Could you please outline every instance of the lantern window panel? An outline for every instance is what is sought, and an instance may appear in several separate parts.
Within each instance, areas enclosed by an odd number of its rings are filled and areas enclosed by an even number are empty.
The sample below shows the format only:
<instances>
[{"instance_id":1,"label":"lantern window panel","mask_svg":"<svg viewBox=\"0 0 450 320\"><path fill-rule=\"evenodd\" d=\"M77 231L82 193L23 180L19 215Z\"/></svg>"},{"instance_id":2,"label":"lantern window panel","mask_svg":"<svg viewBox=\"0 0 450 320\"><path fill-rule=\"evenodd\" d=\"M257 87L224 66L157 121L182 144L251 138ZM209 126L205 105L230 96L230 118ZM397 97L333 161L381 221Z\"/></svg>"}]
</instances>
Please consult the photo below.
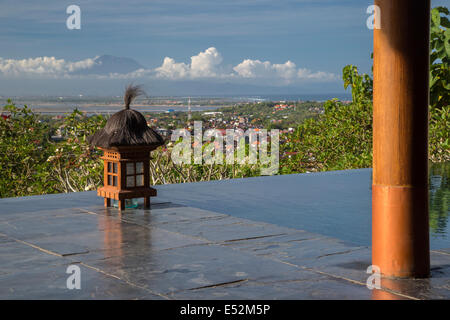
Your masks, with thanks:
<instances>
[{"instance_id":1,"label":"lantern window panel","mask_svg":"<svg viewBox=\"0 0 450 320\"><path fill-rule=\"evenodd\" d=\"M131 176L127 176L126 179L126 183L127 187L135 187L135 176L133 175Z\"/></svg>"},{"instance_id":2,"label":"lantern window panel","mask_svg":"<svg viewBox=\"0 0 450 320\"><path fill-rule=\"evenodd\" d=\"M116 186L117 187L119 185L118 180L118 164L117 162L113 162L109 161L105 163L107 174L106 181L106 185L112 186Z\"/></svg>"},{"instance_id":3,"label":"lantern window panel","mask_svg":"<svg viewBox=\"0 0 450 320\"><path fill-rule=\"evenodd\" d=\"M114 175L108 175L107 178L107 184L111 186L118 186L118 177Z\"/></svg>"},{"instance_id":4,"label":"lantern window panel","mask_svg":"<svg viewBox=\"0 0 450 320\"><path fill-rule=\"evenodd\" d=\"M137 162L136 165L136 174L142 174L144 173L144 169L143 162Z\"/></svg>"},{"instance_id":5,"label":"lantern window panel","mask_svg":"<svg viewBox=\"0 0 450 320\"><path fill-rule=\"evenodd\" d=\"M135 163L126 163L126 174L129 175L134 175L135 173Z\"/></svg>"},{"instance_id":6,"label":"lantern window panel","mask_svg":"<svg viewBox=\"0 0 450 320\"><path fill-rule=\"evenodd\" d=\"M125 164L126 170L126 187L131 188L136 187L140 187L144 186L144 162L128 162Z\"/></svg>"},{"instance_id":7,"label":"lantern window panel","mask_svg":"<svg viewBox=\"0 0 450 320\"><path fill-rule=\"evenodd\" d=\"M138 175L136 175L136 186L141 187L139 186L144 186L144 175L142 174Z\"/></svg>"}]
</instances>

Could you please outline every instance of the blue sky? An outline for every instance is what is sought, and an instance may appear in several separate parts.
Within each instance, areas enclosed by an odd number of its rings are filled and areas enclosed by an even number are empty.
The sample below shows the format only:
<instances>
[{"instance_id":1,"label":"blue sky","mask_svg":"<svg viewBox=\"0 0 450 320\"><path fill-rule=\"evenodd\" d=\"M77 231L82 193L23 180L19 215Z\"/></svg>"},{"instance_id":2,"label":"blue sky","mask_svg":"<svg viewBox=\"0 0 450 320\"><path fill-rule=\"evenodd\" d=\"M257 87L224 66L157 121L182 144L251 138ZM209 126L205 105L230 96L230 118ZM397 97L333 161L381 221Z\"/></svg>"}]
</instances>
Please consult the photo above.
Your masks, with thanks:
<instances>
[{"instance_id":1,"label":"blue sky","mask_svg":"<svg viewBox=\"0 0 450 320\"><path fill-rule=\"evenodd\" d=\"M95 94L94 86L104 93L121 88L126 81L136 81L155 88L155 94L189 94L189 87L203 88L208 95L208 84L238 83L252 91L263 91L268 87L277 87L280 92L300 93L343 92L340 76L342 68L347 64L357 65L363 73L371 70L372 32L366 28L366 8L374 2L363 0L178 0L127 0L66 1L56 0L24 1L2 0L0 7L0 40L2 44L0 55L0 95L15 94L73 94L78 93ZM135 59L146 68L141 73L125 76L74 78L69 72L74 68L89 68L94 58L104 54ZM74 3L81 7L81 30L67 30L66 25L66 7ZM432 6L445 5L448 1L432 0ZM55 61L36 61L40 57L54 57ZM37 72L32 69L28 75L28 68L42 68ZM4 71L9 60L9 72ZM196 56L197 70L193 65ZM48 64L51 71L44 70Z\"/></svg>"}]
</instances>

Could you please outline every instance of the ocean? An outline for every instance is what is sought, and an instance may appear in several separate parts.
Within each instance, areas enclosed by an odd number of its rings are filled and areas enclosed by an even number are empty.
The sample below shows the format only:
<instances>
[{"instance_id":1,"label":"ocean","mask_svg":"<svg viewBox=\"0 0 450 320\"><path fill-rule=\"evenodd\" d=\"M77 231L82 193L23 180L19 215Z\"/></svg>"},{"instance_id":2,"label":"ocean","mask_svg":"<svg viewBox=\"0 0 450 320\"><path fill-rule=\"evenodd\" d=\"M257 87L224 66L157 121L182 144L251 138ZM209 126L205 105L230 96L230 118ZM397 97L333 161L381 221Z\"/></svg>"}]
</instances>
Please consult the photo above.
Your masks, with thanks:
<instances>
[{"instance_id":1,"label":"ocean","mask_svg":"<svg viewBox=\"0 0 450 320\"><path fill-rule=\"evenodd\" d=\"M109 97L85 97L81 98L75 97L64 97L61 99L50 99L47 101L41 98L21 98L19 97L14 99L17 105L21 105L25 104L37 113L53 115L69 113L76 108L79 110L88 114L113 114L123 108L121 99L116 97L113 98ZM307 94L265 95L261 95L205 96L194 96L190 97L192 101L191 107L192 111L200 111L213 110L221 107L238 103L272 101L316 101L320 102L335 98L344 101L351 100L351 95L339 93L335 94L331 93L323 94ZM133 108L141 112L166 112L187 111L187 103L188 97L184 96L182 97L173 96L169 97L152 97L148 100L158 101L149 105L136 103ZM174 104L162 102L166 100L173 100L179 102Z\"/></svg>"}]
</instances>

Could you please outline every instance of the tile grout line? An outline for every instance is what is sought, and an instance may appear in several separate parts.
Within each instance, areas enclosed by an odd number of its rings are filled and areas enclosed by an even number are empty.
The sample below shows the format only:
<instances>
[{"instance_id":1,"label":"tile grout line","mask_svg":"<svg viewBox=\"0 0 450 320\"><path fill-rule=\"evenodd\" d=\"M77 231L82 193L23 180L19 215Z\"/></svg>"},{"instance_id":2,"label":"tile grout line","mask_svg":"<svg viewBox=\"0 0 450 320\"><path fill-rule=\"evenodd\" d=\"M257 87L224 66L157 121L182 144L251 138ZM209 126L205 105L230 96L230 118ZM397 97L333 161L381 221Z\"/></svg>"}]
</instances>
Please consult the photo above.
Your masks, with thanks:
<instances>
[{"instance_id":1,"label":"tile grout line","mask_svg":"<svg viewBox=\"0 0 450 320\"><path fill-rule=\"evenodd\" d=\"M304 266L294 264L277 259L273 260L278 261L285 264L299 268L309 271L328 276L334 278L343 280L356 284L363 286L366 286L366 284L359 281L344 277L329 273L312 268ZM403 297L413 300L419 300L421 299L415 297L396 292L386 288L382 288L381 290L397 295Z\"/></svg>"},{"instance_id":2,"label":"tile grout line","mask_svg":"<svg viewBox=\"0 0 450 320\"><path fill-rule=\"evenodd\" d=\"M162 227L154 226L143 225L136 222L125 219L118 217L114 217L110 216L109 218L111 218L117 221L120 221L134 225L150 230L153 228L154 229L159 229L164 231L170 233L187 237L197 240L203 241L209 244L213 243L212 242L206 238L189 235L188 235L163 228ZM81 208L76 208L88 214L102 216L101 214L89 211Z\"/></svg>"},{"instance_id":3,"label":"tile grout line","mask_svg":"<svg viewBox=\"0 0 450 320\"><path fill-rule=\"evenodd\" d=\"M160 226L144 225L119 217L115 217L111 216L110 218L120 221L138 226L149 230L153 228L162 230L166 232L174 234L179 235L197 240L203 241L205 243L194 244L188 246L203 245L222 245L237 241L250 240L269 237L272 237L289 234L290 233L285 233L264 235L246 238L223 240L213 241L203 237L199 236L190 235L178 232L172 230L168 230L165 228ZM101 214L94 212L81 208L76 208L79 210L88 214L102 216ZM304 231L302 230L296 230L292 232L294 233L296 231ZM186 221L191 221L190 219ZM162 250L167 250L166 248Z\"/></svg>"},{"instance_id":4,"label":"tile grout line","mask_svg":"<svg viewBox=\"0 0 450 320\"><path fill-rule=\"evenodd\" d=\"M206 238L191 235L187 235L183 233L165 229L164 227L156 226L143 225L137 222L118 216L109 216L94 212L81 208L72 208L87 214L102 216L127 223L139 226L147 229L151 229L153 228L163 230L166 232L203 241L206 243L192 244L187 246L206 245L218 245L224 247L230 247L225 245L230 242L236 241L251 240L261 238L278 236L283 234L266 235L247 238L216 241L212 241ZM360 285L365 286L365 283L329 273L318 270L308 267L294 264L271 257L259 256L260 258L267 259L299 268L334 278L339 279ZM150 290L120 278L112 274L109 274L102 270L84 263L80 261L79 263L86 267L90 268L96 271L117 279L123 281L128 284L147 291L148 292L162 297L166 299L170 299L169 297L153 292ZM65 256L40 247L28 242L18 239L13 238L7 235L0 233L0 236L2 236L13 239L15 241L26 245L48 254L64 258ZM396 295L410 299L419 300L420 299L390 290L386 288L381 289ZM431 252L446 255L450 255L449 253L439 251L431 250ZM361 249L361 248L343 252L340 253L345 253ZM243 219L243 223L248 221L255 222L251 220ZM222 214L226 217L230 217L230 215ZM235 251L240 249L231 247ZM307 241L311 239L303 239ZM303 230L295 230L298 231L305 231ZM163 250L169 250L170 248Z\"/></svg>"},{"instance_id":5,"label":"tile grout line","mask_svg":"<svg viewBox=\"0 0 450 320\"><path fill-rule=\"evenodd\" d=\"M95 271L114 278L124 282L129 285L146 291L150 293L161 297L165 299L170 300L170 298L161 293L155 292L145 287L140 286L134 283L127 280L121 278L113 274L111 274L93 266L92 266L80 261L79 264L91 269Z\"/></svg>"},{"instance_id":6,"label":"tile grout line","mask_svg":"<svg viewBox=\"0 0 450 320\"><path fill-rule=\"evenodd\" d=\"M367 284L358 281L328 273L324 272L314 269L289 263L275 258L260 256L260 258L267 259L299 268L303 269L320 274L325 275L338 279L363 286ZM194 239L202 240L208 242L204 244L211 245L217 245L230 248L230 246L226 245L234 240L212 241L202 237L197 237L190 235L186 235L182 233L173 231L167 230L163 228L153 226L153 228L158 228L163 230L167 232L173 233L179 235L190 237ZM124 219L120 217L110 217L112 218L149 229L152 226L147 226L131 221ZM382 290L410 299L415 300L421 300L414 297L406 295L400 293L392 292L386 288ZM82 208L76 208L89 214L100 215L99 213L92 212ZM232 250L242 251L238 248L231 247ZM238 241L247 240L246 238L242 239L238 239L233 241ZM267 236L254 237L257 239L266 237ZM276 236L276 235L268 235L267 237ZM298 231L304 231L303 229ZM250 241L253 238L249 238ZM358 248L357 250L362 248ZM279 235L283 234L278 234Z\"/></svg>"},{"instance_id":7,"label":"tile grout line","mask_svg":"<svg viewBox=\"0 0 450 320\"><path fill-rule=\"evenodd\" d=\"M129 285L146 291L152 294L157 295L168 300L170 299L170 298L162 294L155 292L144 287L142 287L129 281L122 279L119 277L112 274L110 274L98 268L91 266L80 261L79 262L71 260L72 263L82 265L95 271L124 282ZM50 255L53 255L58 257L65 258L65 256L49 250L40 247L26 241L20 240L2 233L0 233L0 236L14 240L14 241L28 246Z\"/></svg>"},{"instance_id":8,"label":"tile grout line","mask_svg":"<svg viewBox=\"0 0 450 320\"><path fill-rule=\"evenodd\" d=\"M64 258L64 256L55 252L45 249L26 241L18 239L15 238L2 233L0 233L0 237L1 236L14 240L14 241L31 247L45 253L63 258Z\"/></svg>"}]
</instances>

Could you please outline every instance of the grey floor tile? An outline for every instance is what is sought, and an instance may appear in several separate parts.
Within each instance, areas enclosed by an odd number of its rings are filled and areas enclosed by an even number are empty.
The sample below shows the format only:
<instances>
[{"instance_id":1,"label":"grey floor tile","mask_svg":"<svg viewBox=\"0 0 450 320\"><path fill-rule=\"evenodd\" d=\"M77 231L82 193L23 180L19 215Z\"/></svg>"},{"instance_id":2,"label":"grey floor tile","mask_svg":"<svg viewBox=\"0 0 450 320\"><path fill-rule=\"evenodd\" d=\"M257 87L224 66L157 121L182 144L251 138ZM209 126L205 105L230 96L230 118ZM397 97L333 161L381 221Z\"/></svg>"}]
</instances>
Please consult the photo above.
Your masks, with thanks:
<instances>
[{"instance_id":1,"label":"grey floor tile","mask_svg":"<svg viewBox=\"0 0 450 320\"><path fill-rule=\"evenodd\" d=\"M133 286L123 281L80 265L80 281L81 285L80 289L67 289L67 279L71 274L66 273L69 263L64 265L38 268L34 267L5 275L0 275L0 299L56 299L60 300L73 299L157 299L164 299L164 297L154 294L147 290Z\"/></svg>"}]
</instances>

